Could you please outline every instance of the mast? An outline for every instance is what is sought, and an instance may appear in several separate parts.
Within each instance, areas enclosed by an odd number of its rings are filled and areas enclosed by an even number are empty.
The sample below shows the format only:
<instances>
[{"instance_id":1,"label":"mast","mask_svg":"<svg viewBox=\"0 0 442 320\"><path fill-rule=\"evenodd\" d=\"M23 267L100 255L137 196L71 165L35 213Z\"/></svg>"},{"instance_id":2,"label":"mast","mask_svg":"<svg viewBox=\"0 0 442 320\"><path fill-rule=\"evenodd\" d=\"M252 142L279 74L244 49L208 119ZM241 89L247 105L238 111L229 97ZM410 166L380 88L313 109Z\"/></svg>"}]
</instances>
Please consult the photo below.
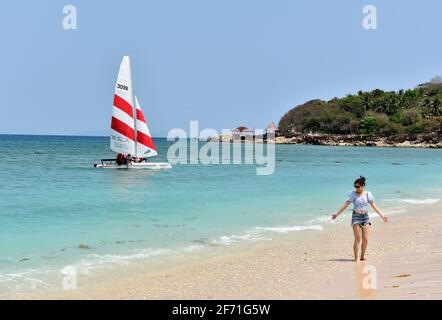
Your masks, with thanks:
<instances>
[{"instance_id":1,"label":"mast","mask_svg":"<svg viewBox=\"0 0 442 320\"><path fill-rule=\"evenodd\" d=\"M134 128L135 148L135 153L133 156L137 157L137 127L136 122L137 116L135 102L134 88L132 74L131 62L130 58L130 54L128 54L129 68L130 77L131 87L131 101L130 101L132 106L134 123Z\"/></svg>"}]
</instances>

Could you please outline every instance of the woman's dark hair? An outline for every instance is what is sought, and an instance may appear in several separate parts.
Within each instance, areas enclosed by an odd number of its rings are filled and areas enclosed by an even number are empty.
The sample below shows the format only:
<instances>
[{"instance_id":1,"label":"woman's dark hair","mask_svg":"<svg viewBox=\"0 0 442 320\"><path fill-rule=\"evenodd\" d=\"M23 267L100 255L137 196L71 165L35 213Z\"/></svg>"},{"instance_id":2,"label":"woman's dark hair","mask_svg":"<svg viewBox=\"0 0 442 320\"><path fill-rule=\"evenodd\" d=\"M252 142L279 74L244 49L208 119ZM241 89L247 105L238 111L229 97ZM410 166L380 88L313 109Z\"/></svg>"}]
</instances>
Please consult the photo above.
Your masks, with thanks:
<instances>
[{"instance_id":1,"label":"woman's dark hair","mask_svg":"<svg viewBox=\"0 0 442 320\"><path fill-rule=\"evenodd\" d=\"M362 186L365 186L366 182L366 178L360 175L359 178L356 179L354 183L355 185L358 184Z\"/></svg>"}]
</instances>

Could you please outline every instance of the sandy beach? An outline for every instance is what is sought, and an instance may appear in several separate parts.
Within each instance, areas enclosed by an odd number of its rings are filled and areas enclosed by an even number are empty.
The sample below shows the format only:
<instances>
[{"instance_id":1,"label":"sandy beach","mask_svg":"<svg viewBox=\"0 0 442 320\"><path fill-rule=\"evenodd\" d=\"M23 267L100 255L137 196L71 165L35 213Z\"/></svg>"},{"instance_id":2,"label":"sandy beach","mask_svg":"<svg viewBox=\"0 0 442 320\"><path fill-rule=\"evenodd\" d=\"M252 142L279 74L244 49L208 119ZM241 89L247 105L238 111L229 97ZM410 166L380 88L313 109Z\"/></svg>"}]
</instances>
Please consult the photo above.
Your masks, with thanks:
<instances>
[{"instance_id":1,"label":"sandy beach","mask_svg":"<svg viewBox=\"0 0 442 320\"><path fill-rule=\"evenodd\" d=\"M352 234L349 224L349 213L342 216L338 222L327 224L322 231L304 231L278 236L269 241L244 244L189 256L175 257L169 261L138 263L119 270L105 271L91 277L79 275L77 290L14 295L7 298L46 299L320 299L442 299L442 249L440 243L442 228L441 205L413 205L408 213L392 215L390 224L384 224L377 218L372 219L373 227L366 261L354 263L352 255Z\"/></svg>"}]
</instances>

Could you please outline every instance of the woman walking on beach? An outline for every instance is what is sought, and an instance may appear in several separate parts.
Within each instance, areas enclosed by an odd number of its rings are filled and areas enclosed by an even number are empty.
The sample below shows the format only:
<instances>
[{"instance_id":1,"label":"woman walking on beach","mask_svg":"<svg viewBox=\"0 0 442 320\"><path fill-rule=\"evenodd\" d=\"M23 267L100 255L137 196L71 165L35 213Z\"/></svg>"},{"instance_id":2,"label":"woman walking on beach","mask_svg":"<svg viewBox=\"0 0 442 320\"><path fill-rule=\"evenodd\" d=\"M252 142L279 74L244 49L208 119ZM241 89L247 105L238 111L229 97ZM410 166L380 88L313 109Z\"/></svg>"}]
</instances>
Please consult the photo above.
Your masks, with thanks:
<instances>
[{"instance_id":1,"label":"woman walking on beach","mask_svg":"<svg viewBox=\"0 0 442 320\"><path fill-rule=\"evenodd\" d=\"M358 261L359 246L362 240L360 261L365 261L365 254L367 247L371 223L368 214L368 202L383 220L386 224L388 222L388 218L381 211L374 202L374 199L370 191L364 191L366 181L365 177L360 176L354 183L355 190L350 193L347 200L337 213L332 215L332 220L335 220L352 202L354 205L351 223L354 235L354 253L355 261Z\"/></svg>"}]
</instances>

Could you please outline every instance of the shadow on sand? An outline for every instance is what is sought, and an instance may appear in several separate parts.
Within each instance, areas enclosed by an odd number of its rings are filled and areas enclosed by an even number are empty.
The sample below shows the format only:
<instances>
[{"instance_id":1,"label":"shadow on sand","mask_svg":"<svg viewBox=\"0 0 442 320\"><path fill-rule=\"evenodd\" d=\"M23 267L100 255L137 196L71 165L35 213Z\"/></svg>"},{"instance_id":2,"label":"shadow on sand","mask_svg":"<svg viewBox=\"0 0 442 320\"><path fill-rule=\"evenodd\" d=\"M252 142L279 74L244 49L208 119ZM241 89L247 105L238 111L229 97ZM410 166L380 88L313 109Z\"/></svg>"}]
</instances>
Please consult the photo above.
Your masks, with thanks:
<instances>
[{"instance_id":1,"label":"shadow on sand","mask_svg":"<svg viewBox=\"0 0 442 320\"><path fill-rule=\"evenodd\" d=\"M340 259L330 259L327 261L334 262L354 262L354 259L346 258L342 258Z\"/></svg>"}]
</instances>

